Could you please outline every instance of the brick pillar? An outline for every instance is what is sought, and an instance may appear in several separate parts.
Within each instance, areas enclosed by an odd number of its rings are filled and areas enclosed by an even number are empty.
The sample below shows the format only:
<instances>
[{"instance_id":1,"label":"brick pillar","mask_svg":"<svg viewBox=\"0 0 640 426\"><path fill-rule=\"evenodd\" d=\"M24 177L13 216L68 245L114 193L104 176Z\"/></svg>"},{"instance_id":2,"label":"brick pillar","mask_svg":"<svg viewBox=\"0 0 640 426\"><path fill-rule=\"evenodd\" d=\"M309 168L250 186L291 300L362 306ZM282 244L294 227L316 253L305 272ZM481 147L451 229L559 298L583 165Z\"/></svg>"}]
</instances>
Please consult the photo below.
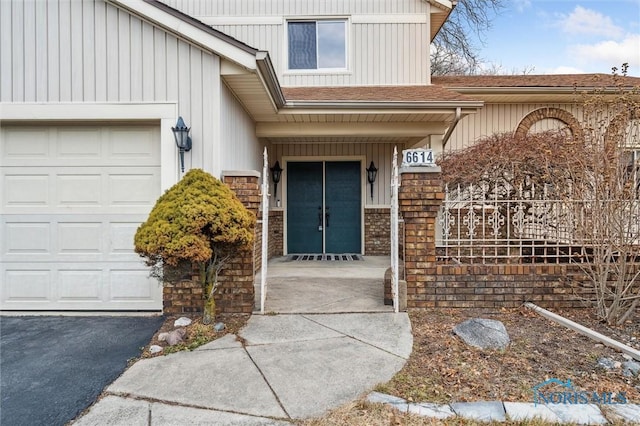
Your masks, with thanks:
<instances>
[{"instance_id":1,"label":"brick pillar","mask_svg":"<svg viewBox=\"0 0 640 426\"><path fill-rule=\"evenodd\" d=\"M407 308L426 308L435 306L435 290L434 286L436 267L436 223L438 212L444 198L440 167L409 167L400 169L401 185L399 189L399 208L404 220L404 232L405 238L404 257L407 286Z\"/></svg>"},{"instance_id":2,"label":"brick pillar","mask_svg":"<svg viewBox=\"0 0 640 426\"><path fill-rule=\"evenodd\" d=\"M254 251L250 250L239 255L230 262L221 273L219 277L220 284L216 296L216 308L218 313L249 313L253 311L255 301L254 278ZM223 172L223 182L229 186L246 208L258 217L261 202L259 178L260 174L254 171ZM260 249L260 242L258 241L258 249Z\"/></svg>"}]
</instances>

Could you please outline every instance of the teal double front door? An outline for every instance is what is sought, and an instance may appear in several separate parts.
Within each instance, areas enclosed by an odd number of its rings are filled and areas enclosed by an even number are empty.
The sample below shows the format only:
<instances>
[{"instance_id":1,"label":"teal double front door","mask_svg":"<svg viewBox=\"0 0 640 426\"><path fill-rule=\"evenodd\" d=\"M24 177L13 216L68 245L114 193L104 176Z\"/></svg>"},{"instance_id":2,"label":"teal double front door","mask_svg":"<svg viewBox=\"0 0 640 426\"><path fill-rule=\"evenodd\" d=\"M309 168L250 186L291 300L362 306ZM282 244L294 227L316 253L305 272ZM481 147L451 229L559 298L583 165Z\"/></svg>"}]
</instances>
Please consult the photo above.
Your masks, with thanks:
<instances>
[{"instance_id":1,"label":"teal double front door","mask_svg":"<svg viewBox=\"0 0 640 426\"><path fill-rule=\"evenodd\" d=\"M287 162L287 250L289 254L302 253L361 253L362 188L361 175L361 163L357 161L319 161L315 162Z\"/></svg>"}]
</instances>

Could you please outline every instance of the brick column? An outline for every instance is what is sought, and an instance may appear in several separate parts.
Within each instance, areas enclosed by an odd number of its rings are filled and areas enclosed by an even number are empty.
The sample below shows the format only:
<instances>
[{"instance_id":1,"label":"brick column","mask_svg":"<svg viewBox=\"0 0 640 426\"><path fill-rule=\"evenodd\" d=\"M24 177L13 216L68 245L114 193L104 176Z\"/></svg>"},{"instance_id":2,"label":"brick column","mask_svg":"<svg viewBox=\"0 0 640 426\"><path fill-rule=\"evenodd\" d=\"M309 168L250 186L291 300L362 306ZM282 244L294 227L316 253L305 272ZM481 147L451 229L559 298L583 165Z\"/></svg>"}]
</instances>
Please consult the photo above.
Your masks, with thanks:
<instances>
[{"instance_id":1,"label":"brick column","mask_svg":"<svg viewBox=\"0 0 640 426\"><path fill-rule=\"evenodd\" d=\"M407 286L407 308L426 308L435 306L435 290L434 286L436 269L436 223L438 212L444 198L440 167L409 167L400 169L401 185L399 189L399 208L404 220L404 234L405 238L404 257Z\"/></svg>"},{"instance_id":2,"label":"brick column","mask_svg":"<svg viewBox=\"0 0 640 426\"><path fill-rule=\"evenodd\" d=\"M218 313L249 313L253 311L255 301L254 278L254 251L250 250L237 256L224 268L219 277L220 284L216 296L216 308ZM261 202L259 178L261 173L253 171L224 171L223 176L223 182L233 190L238 198L249 211L258 217ZM260 241L256 241L257 245L260 250Z\"/></svg>"}]
</instances>

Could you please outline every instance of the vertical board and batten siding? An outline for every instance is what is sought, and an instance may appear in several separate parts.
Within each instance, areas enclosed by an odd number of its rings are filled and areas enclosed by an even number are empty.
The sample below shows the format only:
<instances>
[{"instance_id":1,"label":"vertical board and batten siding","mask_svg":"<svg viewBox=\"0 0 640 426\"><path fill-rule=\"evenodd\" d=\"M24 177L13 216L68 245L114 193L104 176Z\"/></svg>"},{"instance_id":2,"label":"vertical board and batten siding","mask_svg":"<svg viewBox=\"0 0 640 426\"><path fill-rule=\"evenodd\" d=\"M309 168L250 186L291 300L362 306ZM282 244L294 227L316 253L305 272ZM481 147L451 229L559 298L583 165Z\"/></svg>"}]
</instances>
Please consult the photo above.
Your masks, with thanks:
<instances>
[{"instance_id":1,"label":"vertical board and batten siding","mask_svg":"<svg viewBox=\"0 0 640 426\"><path fill-rule=\"evenodd\" d=\"M215 172L221 169L213 143L219 123L216 117L220 95L220 61L218 57L101 0L4 1L0 2L0 101L8 103L35 102L53 103L58 102L177 102L177 114L182 115L191 129L194 148L185 158L187 167L199 167Z\"/></svg>"},{"instance_id":2,"label":"vertical board and batten siding","mask_svg":"<svg viewBox=\"0 0 640 426\"><path fill-rule=\"evenodd\" d=\"M310 157L310 161L332 161L332 157L338 161L353 156L363 157L364 164L362 168L363 180L366 184L366 189L363 193L366 206L390 205L391 164L394 145L382 143L301 143L299 144L271 144L268 149L270 161L273 165L277 159L285 170L282 178L286 183L286 168L282 160L296 156L295 161L305 161L299 157ZM374 199L371 199L369 185L366 180L366 169L372 160L378 169L377 177L374 186ZM403 146L398 144L398 150L402 152Z\"/></svg>"},{"instance_id":3,"label":"vertical board and batten siding","mask_svg":"<svg viewBox=\"0 0 640 426\"><path fill-rule=\"evenodd\" d=\"M386 14L429 13L429 3L423 0L325 0L321 1L287 0L160 0L165 3L185 13L195 17L228 15L229 16L278 16L301 15L305 16L347 14Z\"/></svg>"},{"instance_id":4,"label":"vertical board and batten siding","mask_svg":"<svg viewBox=\"0 0 640 426\"><path fill-rule=\"evenodd\" d=\"M476 114L471 114L462 119L457 125L447 144L446 149L452 151L462 149L474 144L480 138L497 133L514 132L523 118L531 112L540 108L552 107L562 109L572 114L576 119L580 120L580 112L574 104L488 104ZM533 132L558 128L558 121L553 119L545 119L532 127Z\"/></svg>"},{"instance_id":5,"label":"vertical board and batten siding","mask_svg":"<svg viewBox=\"0 0 640 426\"><path fill-rule=\"evenodd\" d=\"M276 22L264 22L217 24L213 27L251 46L269 52L282 86L314 86L428 84L430 71L429 56L429 4L420 0L382 1L333 0L320 2L287 0L277 1L243 0L235 1L163 0L169 5L206 22L208 18L233 17L232 22L242 18L274 18ZM348 71L324 72L311 71L287 72L286 41L286 19L298 16L306 18L327 16L348 18L358 15L381 15L375 19L382 22L351 22L348 29ZM419 23L384 23L384 17L394 14L415 14L424 21Z\"/></svg>"},{"instance_id":6,"label":"vertical board and batten siding","mask_svg":"<svg viewBox=\"0 0 640 426\"><path fill-rule=\"evenodd\" d=\"M263 166L262 161L262 147L255 133L255 124L242 105L235 97L229 88L223 84L221 94L222 105L225 105L221 112L222 120L221 124L222 138L222 164L234 165L234 170L246 170L261 171Z\"/></svg>"}]
</instances>

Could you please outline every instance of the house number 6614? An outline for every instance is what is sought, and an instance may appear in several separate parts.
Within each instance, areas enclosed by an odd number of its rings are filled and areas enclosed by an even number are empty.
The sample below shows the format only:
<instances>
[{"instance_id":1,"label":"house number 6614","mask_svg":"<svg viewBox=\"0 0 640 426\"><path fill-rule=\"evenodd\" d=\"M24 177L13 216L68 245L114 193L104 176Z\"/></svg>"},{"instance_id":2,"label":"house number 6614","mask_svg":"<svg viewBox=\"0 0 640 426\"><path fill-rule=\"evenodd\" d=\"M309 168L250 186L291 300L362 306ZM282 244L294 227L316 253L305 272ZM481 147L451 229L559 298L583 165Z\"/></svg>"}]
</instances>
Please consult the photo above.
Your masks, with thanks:
<instances>
[{"instance_id":1,"label":"house number 6614","mask_svg":"<svg viewBox=\"0 0 640 426\"><path fill-rule=\"evenodd\" d=\"M429 149L411 149L409 150L403 150L403 159L402 166L429 166L434 165L434 160L433 151Z\"/></svg>"}]
</instances>

